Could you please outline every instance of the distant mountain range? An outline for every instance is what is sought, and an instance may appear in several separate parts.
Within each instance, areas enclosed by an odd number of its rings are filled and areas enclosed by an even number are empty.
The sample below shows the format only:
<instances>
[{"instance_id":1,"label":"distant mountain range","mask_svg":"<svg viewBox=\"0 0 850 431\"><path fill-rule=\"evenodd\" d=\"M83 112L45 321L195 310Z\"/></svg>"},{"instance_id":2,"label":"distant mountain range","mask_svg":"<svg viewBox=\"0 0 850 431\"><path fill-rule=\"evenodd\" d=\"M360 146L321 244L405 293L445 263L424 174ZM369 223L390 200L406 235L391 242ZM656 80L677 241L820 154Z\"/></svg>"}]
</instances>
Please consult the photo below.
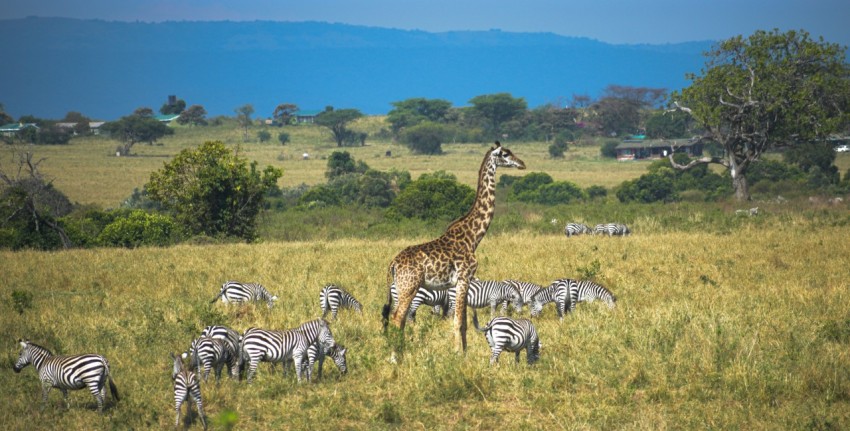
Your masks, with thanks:
<instances>
[{"instance_id":1,"label":"distant mountain range","mask_svg":"<svg viewBox=\"0 0 850 431\"><path fill-rule=\"evenodd\" d=\"M699 72L712 41L659 45L613 45L585 38L565 37L550 33L516 33L496 31L464 31L436 33L313 22L178 22L148 23L34 17L0 21L0 32L5 60L0 68L0 102L13 117L30 114L43 118L60 118L72 110L96 119L113 120L145 105L157 111L170 95L204 106L210 115L234 115L235 108L250 103L255 109L255 117L269 117L279 103L293 103L305 110L319 110L329 106L358 109L367 114L382 114L392 109L392 102L415 97L450 100L455 106L466 106L474 96L506 92L526 100L530 108L549 103L568 101L574 93L596 97L609 84L675 89L687 87L686 72Z\"/></svg>"}]
</instances>

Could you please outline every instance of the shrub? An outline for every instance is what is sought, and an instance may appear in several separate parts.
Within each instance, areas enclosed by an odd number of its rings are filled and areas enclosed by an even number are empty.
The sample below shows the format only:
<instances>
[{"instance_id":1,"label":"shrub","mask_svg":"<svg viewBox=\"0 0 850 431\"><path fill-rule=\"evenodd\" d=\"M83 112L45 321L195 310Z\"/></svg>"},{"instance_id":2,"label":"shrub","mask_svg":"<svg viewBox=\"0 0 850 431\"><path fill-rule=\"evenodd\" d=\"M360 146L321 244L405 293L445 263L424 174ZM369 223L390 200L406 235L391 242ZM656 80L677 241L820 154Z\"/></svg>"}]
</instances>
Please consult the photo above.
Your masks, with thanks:
<instances>
[{"instance_id":1,"label":"shrub","mask_svg":"<svg viewBox=\"0 0 850 431\"><path fill-rule=\"evenodd\" d=\"M290 140L290 136L288 133L284 132L280 132L278 135L278 139L281 145L283 145L287 144Z\"/></svg>"},{"instance_id":2,"label":"shrub","mask_svg":"<svg viewBox=\"0 0 850 431\"><path fill-rule=\"evenodd\" d=\"M616 148L620 143L617 141L607 141L601 146L600 151L602 158L617 158Z\"/></svg>"},{"instance_id":3,"label":"shrub","mask_svg":"<svg viewBox=\"0 0 850 431\"><path fill-rule=\"evenodd\" d=\"M448 130L444 125L427 121L411 127L410 127L403 132L401 136L401 141L407 145L414 153L423 154L430 154L434 155L442 153L441 144L445 141L448 134Z\"/></svg>"},{"instance_id":4,"label":"shrub","mask_svg":"<svg viewBox=\"0 0 850 431\"><path fill-rule=\"evenodd\" d=\"M675 175L671 168L661 168L654 172L643 175L637 179L628 181L621 184L616 192L616 196L620 202L640 202L644 203L657 202L668 202L675 201L677 197L674 185Z\"/></svg>"},{"instance_id":5,"label":"shrub","mask_svg":"<svg viewBox=\"0 0 850 431\"><path fill-rule=\"evenodd\" d=\"M389 216L396 217L418 218L423 220L440 219L454 219L460 217L470 209L475 197L475 191L471 188L452 179L440 178L420 178L411 183L397 196L390 209Z\"/></svg>"},{"instance_id":6,"label":"shrub","mask_svg":"<svg viewBox=\"0 0 850 431\"><path fill-rule=\"evenodd\" d=\"M318 185L311 188L301 195L299 199L299 206L305 207L309 207L318 205L322 206L331 205L340 205L341 199L338 190L328 185Z\"/></svg>"},{"instance_id":7,"label":"shrub","mask_svg":"<svg viewBox=\"0 0 850 431\"><path fill-rule=\"evenodd\" d=\"M134 210L126 217L118 218L104 228L98 237L98 242L103 245L133 248L141 246L164 246L172 244L175 233L175 224L169 217L158 214L150 214L140 210Z\"/></svg>"},{"instance_id":8,"label":"shrub","mask_svg":"<svg viewBox=\"0 0 850 431\"><path fill-rule=\"evenodd\" d=\"M557 140L548 147L548 151L551 158L564 158L564 153L567 149L567 145L566 141L561 141Z\"/></svg>"},{"instance_id":9,"label":"shrub","mask_svg":"<svg viewBox=\"0 0 850 431\"><path fill-rule=\"evenodd\" d=\"M586 196L590 199L603 198L607 196L607 190L604 186L594 185L588 187L585 191Z\"/></svg>"},{"instance_id":10,"label":"shrub","mask_svg":"<svg viewBox=\"0 0 850 431\"><path fill-rule=\"evenodd\" d=\"M573 183L566 181L560 181L544 185L538 190L537 197L534 202L547 205L566 204L575 201L580 200L584 198L584 194L580 188Z\"/></svg>"},{"instance_id":11,"label":"shrub","mask_svg":"<svg viewBox=\"0 0 850 431\"><path fill-rule=\"evenodd\" d=\"M271 138L271 133L266 130L261 130L257 132L257 137L259 141L259 142L263 143L269 141Z\"/></svg>"},{"instance_id":12,"label":"shrub","mask_svg":"<svg viewBox=\"0 0 850 431\"><path fill-rule=\"evenodd\" d=\"M514 181L509 195L509 199L517 200L525 202L533 202L537 200L538 191L543 185L550 184L554 181L549 174L541 172L533 172L519 178Z\"/></svg>"}]
</instances>

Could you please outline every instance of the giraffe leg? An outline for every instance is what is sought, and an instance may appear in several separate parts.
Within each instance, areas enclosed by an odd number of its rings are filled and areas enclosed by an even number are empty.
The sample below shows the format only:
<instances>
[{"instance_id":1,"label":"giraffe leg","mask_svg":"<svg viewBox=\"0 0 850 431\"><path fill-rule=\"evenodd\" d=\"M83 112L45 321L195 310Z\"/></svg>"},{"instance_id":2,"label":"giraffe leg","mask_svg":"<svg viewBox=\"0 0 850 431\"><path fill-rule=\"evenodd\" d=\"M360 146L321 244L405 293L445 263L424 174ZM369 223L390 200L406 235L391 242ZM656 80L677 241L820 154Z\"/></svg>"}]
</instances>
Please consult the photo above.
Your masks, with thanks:
<instances>
[{"instance_id":1,"label":"giraffe leg","mask_svg":"<svg viewBox=\"0 0 850 431\"><path fill-rule=\"evenodd\" d=\"M468 279L465 277L459 277L456 287L457 291L456 300L454 325L455 333L455 340L456 350L459 352L465 352L467 344L466 339L467 319L466 298L468 287Z\"/></svg>"}]
</instances>

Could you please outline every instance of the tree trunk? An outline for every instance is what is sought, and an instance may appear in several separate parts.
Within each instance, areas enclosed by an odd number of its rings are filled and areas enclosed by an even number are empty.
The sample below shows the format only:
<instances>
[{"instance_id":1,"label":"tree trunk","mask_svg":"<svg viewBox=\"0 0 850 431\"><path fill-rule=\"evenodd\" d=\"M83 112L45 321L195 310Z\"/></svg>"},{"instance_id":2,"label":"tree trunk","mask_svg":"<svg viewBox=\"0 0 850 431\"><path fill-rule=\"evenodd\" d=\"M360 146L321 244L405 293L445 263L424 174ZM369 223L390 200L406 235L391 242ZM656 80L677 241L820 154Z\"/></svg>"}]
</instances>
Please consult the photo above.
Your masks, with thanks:
<instances>
[{"instance_id":1,"label":"tree trunk","mask_svg":"<svg viewBox=\"0 0 850 431\"><path fill-rule=\"evenodd\" d=\"M735 195L735 199L740 202L747 201L751 199L749 192L747 179L745 175L741 173L733 175L733 187Z\"/></svg>"}]
</instances>

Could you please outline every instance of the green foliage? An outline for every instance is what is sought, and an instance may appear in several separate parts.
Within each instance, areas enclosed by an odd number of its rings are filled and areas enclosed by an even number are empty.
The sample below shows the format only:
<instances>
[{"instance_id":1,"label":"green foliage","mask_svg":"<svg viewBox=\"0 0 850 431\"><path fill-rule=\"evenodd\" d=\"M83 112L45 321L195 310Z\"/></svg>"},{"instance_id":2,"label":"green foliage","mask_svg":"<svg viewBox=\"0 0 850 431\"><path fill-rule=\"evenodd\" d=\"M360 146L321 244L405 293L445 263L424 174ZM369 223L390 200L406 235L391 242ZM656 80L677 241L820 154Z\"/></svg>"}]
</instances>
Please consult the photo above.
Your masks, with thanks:
<instances>
[{"instance_id":1,"label":"green foliage","mask_svg":"<svg viewBox=\"0 0 850 431\"><path fill-rule=\"evenodd\" d=\"M585 194L589 199L593 199L602 198L606 197L608 192L606 188L602 186L596 185L592 185L585 189Z\"/></svg>"},{"instance_id":2,"label":"green foliage","mask_svg":"<svg viewBox=\"0 0 850 431\"><path fill-rule=\"evenodd\" d=\"M124 145L118 149L121 155L128 155L132 146L136 143L141 142L153 143L165 136L174 134L174 130L163 123L150 116L133 114L128 116L123 117L118 120L106 123L101 126L101 130L109 135L114 139L121 141Z\"/></svg>"},{"instance_id":3,"label":"green foliage","mask_svg":"<svg viewBox=\"0 0 850 431\"><path fill-rule=\"evenodd\" d=\"M177 99L174 104L167 103L163 104L159 111L164 115L179 115L183 113L186 108L186 104L185 100L181 99Z\"/></svg>"},{"instance_id":4,"label":"green foliage","mask_svg":"<svg viewBox=\"0 0 850 431\"><path fill-rule=\"evenodd\" d=\"M603 158L616 158L617 156L616 148L621 142L611 140L604 142L600 149L600 153Z\"/></svg>"},{"instance_id":5,"label":"green foliage","mask_svg":"<svg viewBox=\"0 0 850 431\"><path fill-rule=\"evenodd\" d=\"M278 135L278 140L282 146L290 142L290 136L288 133L284 132L280 132Z\"/></svg>"},{"instance_id":6,"label":"green foliage","mask_svg":"<svg viewBox=\"0 0 850 431\"><path fill-rule=\"evenodd\" d=\"M264 129L257 132L257 137L259 141L259 142L263 143L268 142L271 138L271 133L267 130Z\"/></svg>"},{"instance_id":7,"label":"green foliage","mask_svg":"<svg viewBox=\"0 0 850 431\"><path fill-rule=\"evenodd\" d=\"M340 192L335 188L327 184L321 184L310 188L299 197L299 206L309 207L335 205L339 205L341 202Z\"/></svg>"},{"instance_id":8,"label":"green foliage","mask_svg":"<svg viewBox=\"0 0 850 431\"><path fill-rule=\"evenodd\" d=\"M328 159L327 168L325 175L326 178L331 179L344 175L355 173L362 173L368 170L369 168L364 162L360 161L356 162L349 152L345 151L334 151Z\"/></svg>"},{"instance_id":9,"label":"green foliage","mask_svg":"<svg viewBox=\"0 0 850 431\"><path fill-rule=\"evenodd\" d=\"M452 179L431 177L420 178L411 183L402 191L398 195L390 208L388 215L392 217L398 217L417 218L425 220L438 219L445 220L455 219L463 215L470 209L475 197L475 191L471 188Z\"/></svg>"},{"instance_id":10,"label":"green foliage","mask_svg":"<svg viewBox=\"0 0 850 431\"><path fill-rule=\"evenodd\" d=\"M441 144L446 141L448 134L448 130L446 126L436 123L428 121L424 121L414 126L405 129L401 137L401 141L407 145L414 153L421 154L442 154Z\"/></svg>"},{"instance_id":11,"label":"green foliage","mask_svg":"<svg viewBox=\"0 0 850 431\"><path fill-rule=\"evenodd\" d=\"M78 208L60 220L70 241L77 247L87 248L102 245L97 239L106 226L114 222L117 218L124 217L130 212L125 209L109 211L104 211L98 208L89 206Z\"/></svg>"},{"instance_id":12,"label":"green foliage","mask_svg":"<svg viewBox=\"0 0 850 431\"><path fill-rule=\"evenodd\" d=\"M0 190L0 247L17 250L22 248L51 249L62 247L63 243L57 220L71 212L73 206L67 197L50 183L45 182L39 175L29 177L14 181Z\"/></svg>"},{"instance_id":13,"label":"green foliage","mask_svg":"<svg viewBox=\"0 0 850 431\"><path fill-rule=\"evenodd\" d=\"M405 100L391 103L395 107L387 115L387 120L391 125L392 132L397 135L403 130L409 127L415 126L426 121L436 123L445 122L451 106L451 102L440 99L410 98Z\"/></svg>"},{"instance_id":14,"label":"green foliage","mask_svg":"<svg viewBox=\"0 0 850 431\"><path fill-rule=\"evenodd\" d=\"M821 189L839 182L839 175L838 168L834 166L836 154L829 142L811 142L807 143L801 143L791 147L783 154L784 162L797 166L804 172L808 173L808 179L809 187L813 189Z\"/></svg>"},{"instance_id":15,"label":"green foliage","mask_svg":"<svg viewBox=\"0 0 850 431\"><path fill-rule=\"evenodd\" d=\"M549 156L553 158L564 158L564 152L568 149L566 141L562 140L557 140L548 147Z\"/></svg>"},{"instance_id":16,"label":"green foliage","mask_svg":"<svg viewBox=\"0 0 850 431\"><path fill-rule=\"evenodd\" d=\"M134 210L125 217L116 218L112 223L105 226L98 236L97 241L101 245L131 248L143 246L166 246L175 242L175 234L176 228L172 219L164 215L147 213L141 210Z\"/></svg>"},{"instance_id":17,"label":"green foliage","mask_svg":"<svg viewBox=\"0 0 850 431\"><path fill-rule=\"evenodd\" d=\"M554 182L550 175L542 172L533 172L513 180L502 182L507 179L504 175L500 180L501 184L511 183L510 191L508 196L509 200L548 205L564 204L583 199L585 196L582 190L576 185L567 181Z\"/></svg>"},{"instance_id":18,"label":"green foliage","mask_svg":"<svg viewBox=\"0 0 850 431\"><path fill-rule=\"evenodd\" d=\"M473 112L485 121L488 127L491 136L499 136L502 132L502 125L507 122L518 118L526 112L527 104L524 98L514 98L508 93L493 94L476 96L469 100Z\"/></svg>"},{"instance_id":19,"label":"green foliage","mask_svg":"<svg viewBox=\"0 0 850 431\"><path fill-rule=\"evenodd\" d=\"M23 314L27 310L31 309L32 307L33 294L29 291L19 290L16 289L11 292L11 303L14 310L19 314Z\"/></svg>"},{"instance_id":20,"label":"green foliage","mask_svg":"<svg viewBox=\"0 0 850 431\"><path fill-rule=\"evenodd\" d=\"M189 108L180 113L176 121L178 124L185 125L202 126L207 125L207 121L205 118L207 114L205 108L201 105L191 105Z\"/></svg>"},{"instance_id":21,"label":"green foliage","mask_svg":"<svg viewBox=\"0 0 850 431\"><path fill-rule=\"evenodd\" d=\"M646 136L653 139L672 139L688 137L687 133L690 116L684 112L676 110L677 111L661 111L653 114L646 120Z\"/></svg>"},{"instance_id":22,"label":"green foliage","mask_svg":"<svg viewBox=\"0 0 850 431\"><path fill-rule=\"evenodd\" d=\"M616 189L616 196L620 202L640 202L644 203L655 202L671 202L677 199L674 183L675 175L672 169L668 168L660 168L654 172L643 175L637 179L624 182Z\"/></svg>"},{"instance_id":23,"label":"green foliage","mask_svg":"<svg viewBox=\"0 0 850 431\"><path fill-rule=\"evenodd\" d=\"M337 146L342 147L348 142L353 142L357 140L353 137L353 132L347 128L349 123L364 116L358 109L347 109L335 110L331 109L322 112L315 117L315 124L328 128L332 133L337 144Z\"/></svg>"},{"instance_id":24,"label":"green foliage","mask_svg":"<svg viewBox=\"0 0 850 431\"><path fill-rule=\"evenodd\" d=\"M277 181L283 172L269 165L260 173L255 162L249 164L220 142L210 141L195 149L183 150L160 170L153 173L146 187L151 199L157 201L174 214L175 221L190 235L231 236L249 240L255 239L257 216L264 206L265 194L277 187Z\"/></svg>"}]
</instances>

